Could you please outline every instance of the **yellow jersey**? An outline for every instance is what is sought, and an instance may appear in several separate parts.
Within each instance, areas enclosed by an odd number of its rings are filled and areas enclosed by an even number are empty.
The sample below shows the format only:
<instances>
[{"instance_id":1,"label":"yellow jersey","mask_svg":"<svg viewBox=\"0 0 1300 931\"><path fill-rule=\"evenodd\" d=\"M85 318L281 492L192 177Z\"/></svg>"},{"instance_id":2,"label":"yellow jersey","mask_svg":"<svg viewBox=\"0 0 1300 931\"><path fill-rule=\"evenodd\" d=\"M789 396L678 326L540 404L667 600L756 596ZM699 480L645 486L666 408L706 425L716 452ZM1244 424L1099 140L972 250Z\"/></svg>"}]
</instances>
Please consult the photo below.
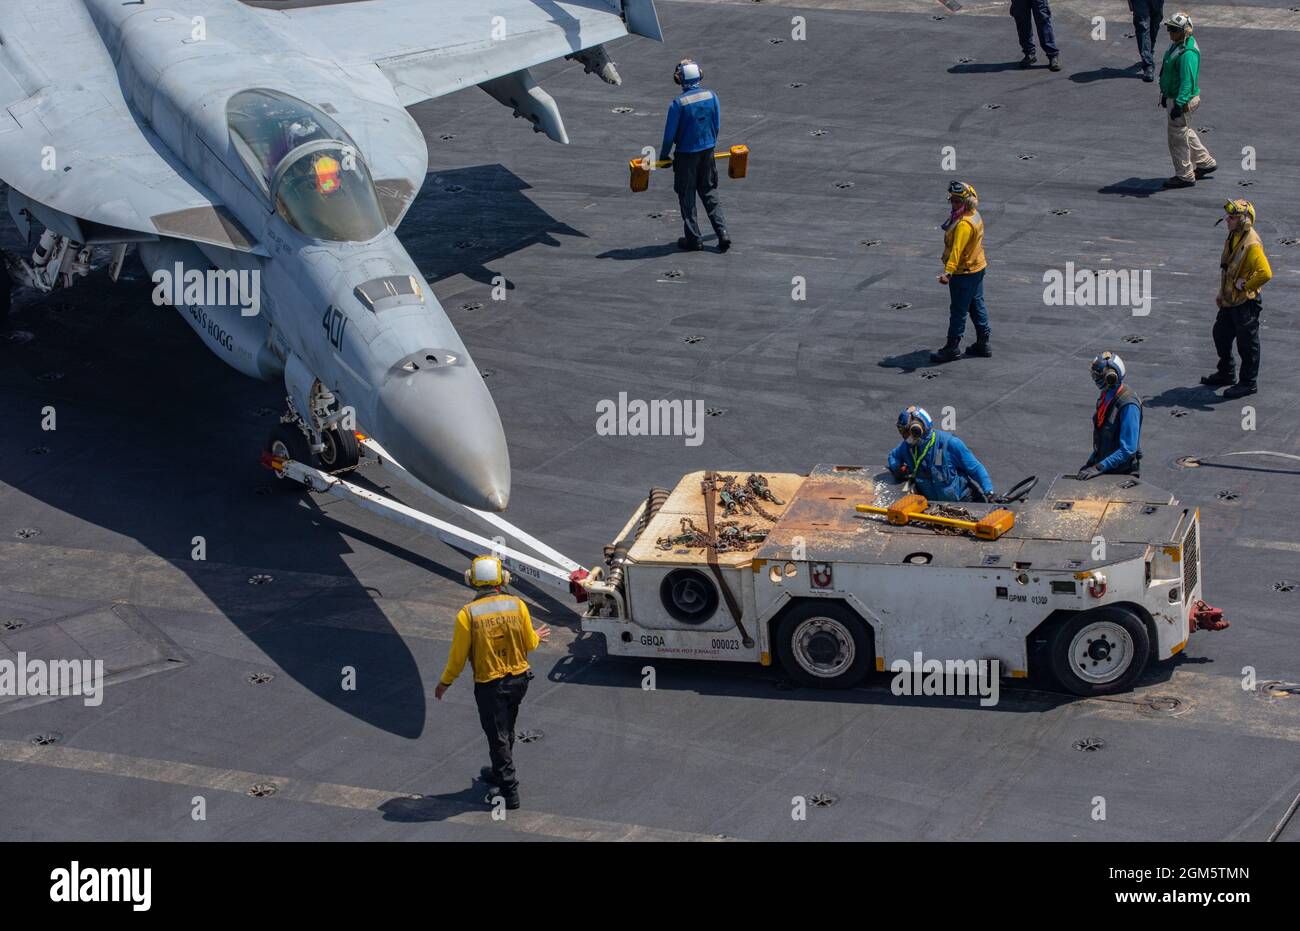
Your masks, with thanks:
<instances>
[{"instance_id":1,"label":"yellow jersey","mask_svg":"<svg viewBox=\"0 0 1300 931\"><path fill-rule=\"evenodd\" d=\"M976 273L985 268L987 264L982 245L984 231L982 219L977 210L964 215L945 231L943 260L946 275Z\"/></svg>"},{"instance_id":2,"label":"yellow jersey","mask_svg":"<svg viewBox=\"0 0 1300 931\"><path fill-rule=\"evenodd\" d=\"M449 686L462 671L467 660L471 663L475 683L489 682L507 675L521 674L529 669L528 654L539 645L539 638L532 626L528 609L525 603L515 596L494 592L469 603L457 613L451 650L440 682Z\"/></svg>"}]
</instances>

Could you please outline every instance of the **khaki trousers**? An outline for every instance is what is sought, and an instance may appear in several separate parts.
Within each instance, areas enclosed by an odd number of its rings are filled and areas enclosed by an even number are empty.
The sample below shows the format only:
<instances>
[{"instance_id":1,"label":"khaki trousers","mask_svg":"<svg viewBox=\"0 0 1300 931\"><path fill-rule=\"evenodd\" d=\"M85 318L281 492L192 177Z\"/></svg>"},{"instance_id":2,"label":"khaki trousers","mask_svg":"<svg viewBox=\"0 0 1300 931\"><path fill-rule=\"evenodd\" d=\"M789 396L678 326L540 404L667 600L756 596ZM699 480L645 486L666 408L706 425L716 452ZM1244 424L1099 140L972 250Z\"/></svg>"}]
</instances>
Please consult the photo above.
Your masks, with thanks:
<instances>
[{"instance_id":1,"label":"khaki trousers","mask_svg":"<svg viewBox=\"0 0 1300 931\"><path fill-rule=\"evenodd\" d=\"M1209 167L1215 164L1214 159L1199 138L1196 132L1189 123L1189 116L1198 109L1200 100L1199 95L1190 100L1179 118L1168 118L1168 145L1176 176L1189 181L1195 181L1194 169Z\"/></svg>"}]
</instances>

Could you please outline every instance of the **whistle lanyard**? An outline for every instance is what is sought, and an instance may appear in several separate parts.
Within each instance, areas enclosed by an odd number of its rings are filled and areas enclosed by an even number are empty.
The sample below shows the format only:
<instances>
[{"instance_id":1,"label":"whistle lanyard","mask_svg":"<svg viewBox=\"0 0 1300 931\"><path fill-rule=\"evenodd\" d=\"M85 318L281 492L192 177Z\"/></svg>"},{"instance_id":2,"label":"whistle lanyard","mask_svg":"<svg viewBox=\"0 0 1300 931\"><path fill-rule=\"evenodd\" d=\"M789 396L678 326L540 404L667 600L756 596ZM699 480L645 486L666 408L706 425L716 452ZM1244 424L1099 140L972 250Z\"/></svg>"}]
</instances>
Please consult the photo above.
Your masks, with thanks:
<instances>
[{"instance_id":1,"label":"whistle lanyard","mask_svg":"<svg viewBox=\"0 0 1300 931\"><path fill-rule=\"evenodd\" d=\"M932 447L935 441L935 435L932 431L929 439L919 456L914 452L911 453L913 462L913 475L915 476L919 471L919 466Z\"/></svg>"}]
</instances>

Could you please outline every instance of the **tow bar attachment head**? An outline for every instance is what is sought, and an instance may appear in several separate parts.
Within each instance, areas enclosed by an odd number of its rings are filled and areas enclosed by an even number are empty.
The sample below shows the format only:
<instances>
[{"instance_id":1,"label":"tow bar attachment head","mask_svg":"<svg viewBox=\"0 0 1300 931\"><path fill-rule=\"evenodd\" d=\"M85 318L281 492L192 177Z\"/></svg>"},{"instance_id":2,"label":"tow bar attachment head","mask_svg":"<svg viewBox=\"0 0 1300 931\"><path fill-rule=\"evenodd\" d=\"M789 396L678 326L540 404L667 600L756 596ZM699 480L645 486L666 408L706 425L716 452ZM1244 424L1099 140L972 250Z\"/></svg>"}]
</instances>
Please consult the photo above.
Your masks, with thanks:
<instances>
[{"instance_id":1,"label":"tow bar attachment head","mask_svg":"<svg viewBox=\"0 0 1300 931\"><path fill-rule=\"evenodd\" d=\"M1189 630L1193 632L1197 630L1204 630L1217 631L1227 629L1231 623L1224 619L1222 609L1216 608L1209 605L1202 599L1194 603L1189 619Z\"/></svg>"}]
</instances>

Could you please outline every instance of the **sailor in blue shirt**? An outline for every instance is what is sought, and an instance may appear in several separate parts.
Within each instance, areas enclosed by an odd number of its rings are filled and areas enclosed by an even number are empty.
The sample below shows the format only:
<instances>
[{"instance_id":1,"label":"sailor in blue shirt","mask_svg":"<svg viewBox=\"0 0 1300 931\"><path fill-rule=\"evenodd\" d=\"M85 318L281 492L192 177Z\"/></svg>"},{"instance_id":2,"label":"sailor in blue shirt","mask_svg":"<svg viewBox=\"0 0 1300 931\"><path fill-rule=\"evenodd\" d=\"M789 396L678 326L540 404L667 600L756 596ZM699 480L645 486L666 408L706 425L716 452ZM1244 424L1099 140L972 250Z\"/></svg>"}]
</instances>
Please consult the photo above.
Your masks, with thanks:
<instances>
[{"instance_id":1,"label":"sailor in blue shirt","mask_svg":"<svg viewBox=\"0 0 1300 931\"><path fill-rule=\"evenodd\" d=\"M674 80L684 91L673 101L668 110L660 159L673 158L674 188L678 196L685 234L677 243L685 251L697 251L702 248L700 231L696 218L696 194L701 199L718 240L719 251L726 252L731 243L717 193L718 177L714 154L720 122L720 108L716 93L700 87L702 73L699 64L687 58L675 67Z\"/></svg>"},{"instance_id":2,"label":"sailor in blue shirt","mask_svg":"<svg viewBox=\"0 0 1300 931\"><path fill-rule=\"evenodd\" d=\"M1124 383L1126 372L1122 358L1111 352L1104 352L1092 361L1090 371L1095 384L1101 392L1093 417L1093 452L1077 476L1082 481L1101 473L1138 474L1140 466L1140 434L1142 415L1141 399Z\"/></svg>"},{"instance_id":3,"label":"sailor in blue shirt","mask_svg":"<svg viewBox=\"0 0 1300 931\"><path fill-rule=\"evenodd\" d=\"M917 492L931 501L948 502L986 500L994 494L992 482L986 469L963 442L955 435L933 428L930 416L922 407L909 406L898 416L897 427L904 440L888 455L888 468L897 481L912 478Z\"/></svg>"}]
</instances>

